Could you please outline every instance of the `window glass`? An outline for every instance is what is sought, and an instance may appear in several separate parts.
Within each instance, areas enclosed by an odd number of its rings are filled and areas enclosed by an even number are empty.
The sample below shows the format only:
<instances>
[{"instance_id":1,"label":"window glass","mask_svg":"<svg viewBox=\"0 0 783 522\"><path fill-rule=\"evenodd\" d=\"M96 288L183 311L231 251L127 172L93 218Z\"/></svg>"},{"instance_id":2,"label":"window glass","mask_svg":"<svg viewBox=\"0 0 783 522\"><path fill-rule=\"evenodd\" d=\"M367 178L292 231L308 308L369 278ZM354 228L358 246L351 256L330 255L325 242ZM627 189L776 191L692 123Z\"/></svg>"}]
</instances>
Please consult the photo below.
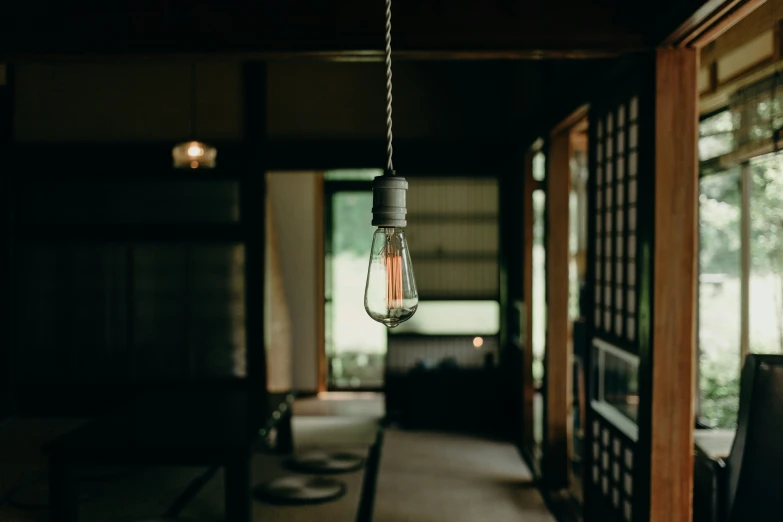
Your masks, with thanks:
<instances>
[{"instance_id":1,"label":"window glass","mask_svg":"<svg viewBox=\"0 0 783 522\"><path fill-rule=\"evenodd\" d=\"M533 178L538 181L543 181L546 175L545 160L545 155L541 152L537 152L533 158Z\"/></svg>"},{"instance_id":2,"label":"window glass","mask_svg":"<svg viewBox=\"0 0 783 522\"><path fill-rule=\"evenodd\" d=\"M377 169L348 169L344 170L332 170L324 172L324 179L327 181L372 181L375 177L383 175L383 170Z\"/></svg>"},{"instance_id":3,"label":"window glass","mask_svg":"<svg viewBox=\"0 0 783 522\"><path fill-rule=\"evenodd\" d=\"M739 167L728 171L702 178L700 182L700 202L699 225L700 237L699 260L699 299L698 336L699 352L700 418L703 423L717 427L731 427L736 420L740 362L741 291L740 250L740 225L741 219L740 176Z\"/></svg>"},{"instance_id":4,"label":"window glass","mask_svg":"<svg viewBox=\"0 0 783 522\"><path fill-rule=\"evenodd\" d=\"M369 317L364 308L364 292L373 231L369 218L372 205L372 193L368 191L335 192L331 199L331 243L326 265L330 300L326 308L326 349L329 366L329 385L335 387L377 387L383 384L383 360L386 350L386 328Z\"/></svg>"},{"instance_id":5,"label":"window glass","mask_svg":"<svg viewBox=\"0 0 783 522\"><path fill-rule=\"evenodd\" d=\"M603 354L603 395L602 400L613 407L624 416L635 423L638 421L638 405L639 401L638 388L638 360L634 357L630 358L620 357L610 351Z\"/></svg>"},{"instance_id":6,"label":"window glass","mask_svg":"<svg viewBox=\"0 0 783 522\"><path fill-rule=\"evenodd\" d=\"M546 340L546 298L545 294L546 282L545 265L546 261L545 240L545 211L546 195L543 190L537 190L533 192L534 215L533 268L533 378L536 383L542 383L544 376L544 363Z\"/></svg>"},{"instance_id":7,"label":"window glass","mask_svg":"<svg viewBox=\"0 0 783 522\"><path fill-rule=\"evenodd\" d=\"M699 159L703 161L717 157L728 153L732 151L734 147L734 135L733 131L734 127L731 113L726 110L702 120L699 125L699 134L700 138L698 143L699 153Z\"/></svg>"},{"instance_id":8,"label":"window glass","mask_svg":"<svg viewBox=\"0 0 783 522\"><path fill-rule=\"evenodd\" d=\"M783 353L783 153L765 155L750 161L751 266L749 296L749 315L750 323L749 346L752 353Z\"/></svg>"},{"instance_id":9,"label":"window glass","mask_svg":"<svg viewBox=\"0 0 783 522\"><path fill-rule=\"evenodd\" d=\"M456 335L460 334L475 335L496 335L499 330L500 305L498 301L420 301L416 312L413 317L388 333L392 335L410 333L433 335Z\"/></svg>"}]
</instances>

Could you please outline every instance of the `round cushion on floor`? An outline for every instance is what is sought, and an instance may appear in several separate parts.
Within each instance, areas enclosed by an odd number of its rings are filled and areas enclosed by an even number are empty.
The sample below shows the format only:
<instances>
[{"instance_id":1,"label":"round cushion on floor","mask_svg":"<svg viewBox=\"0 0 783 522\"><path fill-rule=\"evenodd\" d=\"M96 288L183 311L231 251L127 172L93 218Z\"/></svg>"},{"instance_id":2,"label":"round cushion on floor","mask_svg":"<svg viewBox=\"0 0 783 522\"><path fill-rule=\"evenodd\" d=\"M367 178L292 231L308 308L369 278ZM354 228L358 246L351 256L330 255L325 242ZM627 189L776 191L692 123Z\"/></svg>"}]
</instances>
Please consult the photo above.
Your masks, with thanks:
<instances>
[{"instance_id":1,"label":"round cushion on floor","mask_svg":"<svg viewBox=\"0 0 783 522\"><path fill-rule=\"evenodd\" d=\"M319 477L291 476L284 476L256 486L253 490L253 496L258 500L274 504L297 505L317 504L337 499L343 496L346 491L346 485L341 481L329 478Z\"/></svg>"},{"instance_id":2,"label":"round cushion on floor","mask_svg":"<svg viewBox=\"0 0 783 522\"><path fill-rule=\"evenodd\" d=\"M355 454L344 452L311 451L296 455L286 461L286 466L293 470L309 473L342 473L354 471L362 468L365 462L364 458Z\"/></svg>"}]
</instances>

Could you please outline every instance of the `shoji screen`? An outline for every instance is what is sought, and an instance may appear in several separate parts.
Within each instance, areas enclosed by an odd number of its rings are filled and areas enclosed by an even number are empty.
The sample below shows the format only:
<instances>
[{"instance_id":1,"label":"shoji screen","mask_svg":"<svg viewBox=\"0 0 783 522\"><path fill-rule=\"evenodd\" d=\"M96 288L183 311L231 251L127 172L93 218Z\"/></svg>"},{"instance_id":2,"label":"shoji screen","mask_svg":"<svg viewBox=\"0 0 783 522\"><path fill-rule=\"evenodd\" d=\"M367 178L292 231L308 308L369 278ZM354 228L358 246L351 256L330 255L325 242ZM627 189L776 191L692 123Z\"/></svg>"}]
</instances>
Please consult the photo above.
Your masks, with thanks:
<instances>
[{"instance_id":1,"label":"shoji screen","mask_svg":"<svg viewBox=\"0 0 783 522\"><path fill-rule=\"evenodd\" d=\"M499 294L498 265L498 181L492 178L411 178L409 180L408 201L408 225L406 229L420 300L465 299L469 300L488 299L497 299Z\"/></svg>"},{"instance_id":2,"label":"shoji screen","mask_svg":"<svg viewBox=\"0 0 783 522\"><path fill-rule=\"evenodd\" d=\"M164 175L161 179L107 179L92 177L62 181L48 179L20 182L18 189L18 242L16 254L16 321L15 380L18 386L46 396L54 386L64 390L85 389L100 398L106 387L116 388L143 381L237 378L246 376L245 281L245 247L239 220L239 181L225 177L177 177ZM29 398L46 404L45 396Z\"/></svg>"},{"instance_id":3,"label":"shoji screen","mask_svg":"<svg viewBox=\"0 0 783 522\"><path fill-rule=\"evenodd\" d=\"M639 520L640 484L649 484L638 457L640 433L640 365L639 348L640 326L640 249L639 232L641 216L639 202L644 196L638 180L644 175L642 166L647 159L641 146L641 129L648 128L652 123L645 119L641 106L648 101L638 85L626 83L615 89L611 96L592 104L590 115L590 153L589 210L591 217L588 246L588 275L592 297L589 391L590 403L586 433L585 503L587 512L598 520L632 522Z\"/></svg>"}]
</instances>

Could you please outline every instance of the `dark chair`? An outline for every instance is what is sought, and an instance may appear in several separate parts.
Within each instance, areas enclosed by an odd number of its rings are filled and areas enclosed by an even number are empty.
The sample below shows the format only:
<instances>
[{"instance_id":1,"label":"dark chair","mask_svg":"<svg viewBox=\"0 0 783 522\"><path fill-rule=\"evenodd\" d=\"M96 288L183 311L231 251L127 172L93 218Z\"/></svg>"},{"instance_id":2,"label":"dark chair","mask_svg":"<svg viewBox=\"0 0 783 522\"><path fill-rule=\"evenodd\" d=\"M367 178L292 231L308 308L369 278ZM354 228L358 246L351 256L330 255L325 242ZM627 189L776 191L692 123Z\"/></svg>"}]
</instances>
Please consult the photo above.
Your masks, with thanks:
<instances>
[{"instance_id":1,"label":"dark chair","mask_svg":"<svg viewBox=\"0 0 783 522\"><path fill-rule=\"evenodd\" d=\"M751 354L746 357L741 376L740 400L737 430L728 456L722 460L697 447L695 463L694 508L694 520L707 520L719 522L780 522L783 518L783 507L781 503L783 491L783 355L763 355Z\"/></svg>"}]
</instances>

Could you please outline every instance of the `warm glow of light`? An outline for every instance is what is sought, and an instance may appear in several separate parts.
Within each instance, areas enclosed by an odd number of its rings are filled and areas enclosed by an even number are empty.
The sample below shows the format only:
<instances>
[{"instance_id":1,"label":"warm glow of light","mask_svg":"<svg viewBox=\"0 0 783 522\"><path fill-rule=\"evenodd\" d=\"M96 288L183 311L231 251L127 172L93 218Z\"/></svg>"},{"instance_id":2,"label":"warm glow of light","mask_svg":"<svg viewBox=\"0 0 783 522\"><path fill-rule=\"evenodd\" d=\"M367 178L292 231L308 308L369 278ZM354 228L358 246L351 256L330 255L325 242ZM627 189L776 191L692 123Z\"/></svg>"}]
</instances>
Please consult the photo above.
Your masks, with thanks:
<instances>
[{"instance_id":1,"label":"warm glow of light","mask_svg":"<svg viewBox=\"0 0 783 522\"><path fill-rule=\"evenodd\" d=\"M403 288L402 265L402 256L396 253L394 249L387 245L386 253L384 259L386 267L387 279L387 307L390 309L402 308L403 304Z\"/></svg>"},{"instance_id":2,"label":"warm glow of light","mask_svg":"<svg viewBox=\"0 0 783 522\"><path fill-rule=\"evenodd\" d=\"M482 347L483 343L484 342L482 337L475 337L473 340L473 344L474 348L478 349Z\"/></svg>"},{"instance_id":3,"label":"warm glow of light","mask_svg":"<svg viewBox=\"0 0 783 522\"><path fill-rule=\"evenodd\" d=\"M175 168L189 168L193 169L208 168L214 168L217 151L214 147L204 143L194 140L176 144L172 150L172 154L173 164Z\"/></svg>"},{"instance_id":4,"label":"warm glow of light","mask_svg":"<svg viewBox=\"0 0 783 522\"><path fill-rule=\"evenodd\" d=\"M204 149L196 144L197 143L193 143L188 147L187 154L191 157L198 157L203 155L204 153Z\"/></svg>"}]
</instances>

